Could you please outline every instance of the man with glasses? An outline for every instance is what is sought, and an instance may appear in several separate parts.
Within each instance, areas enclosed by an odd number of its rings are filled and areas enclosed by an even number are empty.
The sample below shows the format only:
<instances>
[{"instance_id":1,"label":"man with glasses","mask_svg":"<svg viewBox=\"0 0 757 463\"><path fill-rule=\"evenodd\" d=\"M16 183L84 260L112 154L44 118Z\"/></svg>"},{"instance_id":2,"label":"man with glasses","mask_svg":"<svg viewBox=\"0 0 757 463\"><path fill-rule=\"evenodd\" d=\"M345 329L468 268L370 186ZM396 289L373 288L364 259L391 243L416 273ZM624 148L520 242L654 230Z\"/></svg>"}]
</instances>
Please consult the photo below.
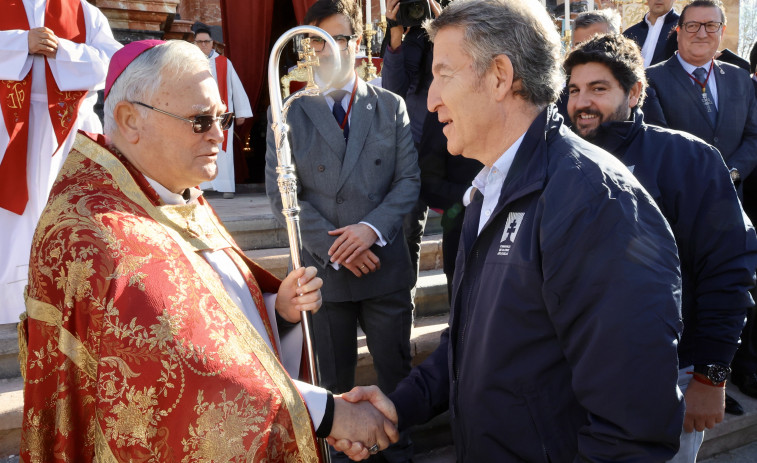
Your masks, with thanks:
<instances>
[{"instance_id":1,"label":"man with glasses","mask_svg":"<svg viewBox=\"0 0 757 463\"><path fill-rule=\"evenodd\" d=\"M222 100L230 112L234 112L235 118L231 122L231 126L225 134L218 160L218 175L213 181L201 183L200 188L204 190L211 189L223 193L223 198L230 199L234 197L235 187L234 158L234 126L243 124L246 118L253 116L249 100L242 84L230 60L216 52L213 47L214 43L208 28L198 28L195 33L195 43L209 59L212 73L218 84Z\"/></svg>"},{"instance_id":2,"label":"man with glasses","mask_svg":"<svg viewBox=\"0 0 757 463\"><path fill-rule=\"evenodd\" d=\"M680 132L647 125L641 109L646 82L642 59L634 42L618 34L596 37L570 52L564 63L569 91L568 108L575 132L585 139L610 151L624 163L653 197L668 221L674 234L680 258L682 279L681 309L684 328L678 348L679 386L684 393L686 409L680 449L673 462L694 462L704 437L705 428L710 429L724 419L725 377L737 348L746 312L753 310L754 303L749 292L754 286L754 270L757 265L757 237L751 224L744 216L727 170L718 151L699 139Z\"/></svg>"},{"instance_id":3,"label":"man with glasses","mask_svg":"<svg viewBox=\"0 0 757 463\"><path fill-rule=\"evenodd\" d=\"M655 89L658 96L658 102L648 102L660 106L665 119L660 124L670 128L687 132L700 138L717 148L724 160L745 210L752 210L755 199L750 195L744 196L744 183L750 184L756 180L752 174L757 164L757 102L754 88L747 72L740 68L715 59L726 25L726 17L721 3L716 0L695 0L683 8L678 25L678 54L664 62L647 69L648 84ZM757 376L752 368L744 368L738 356L734 360L733 384L741 385L742 381L751 381L757 389ZM738 412L738 407L731 405L730 410ZM757 218L752 216L753 223Z\"/></svg>"},{"instance_id":4,"label":"man with glasses","mask_svg":"<svg viewBox=\"0 0 757 463\"><path fill-rule=\"evenodd\" d=\"M364 330L381 389L390 392L410 371L410 332L412 321L411 289L416 279L403 233L403 219L418 199L420 187L419 170L405 103L396 95L359 79L354 68L356 50L362 39L362 21L359 6L352 0L318 0L306 13L304 23L319 27L336 39L340 51L341 69L333 69L331 53L321 40L313 39L320 65L316 70L316 81L333 83L320 96L297 99L290 107L287 118L293 158L297 167L304 264L316 266L323 281L323 307L313 318L315 346L323 386L335 392L345 392L353 388L357 358L357 324ZM281 224L285 224L275 170L277 163L273 132L269 128L267 136L266 185L273 212ZM412 458L412 449L405 439L399 444L378 457L393 462L403 462Z\"/></svg>"},{"instance_id":5,"label":"man with glasses","mask_svg":"<svg viewBox=\"0 0 757 463\"><path fill-rule=\"evenodd\" d=\"M741 197L741 181L749 176L757 165L757 102L754 97L754 89L747 72L735 66L714 60L726 26L726 18L719 0L695 0L684 8L677 24L679 53L666 61L647 69L649 85L656 90L664 118L662 124L674 129L684 131L701 138L718 149L731 173L732 179Z\"/></svg>"},{"instance_id":6,"label":"man with glasses","mask_svg":"<svg viewBox=\"0 0 757 463\"><path fill-rule=\"evenodd\" d=\"M319 308L321 282L314 267L295 269L282 282L249 260L224 228L196 185L215 178L219 144L233 117L222 102L205 56L194 45L181 41L133 41L113 56L105 84L105 137L80 132L52 190L49 202L40 220L32 250L26 312L20 327L21 361L25 379L21 453L22 461L188 461L319 462L315 436L351 436L366 447L387 445L398 436L384 416L369 407L357 408L320 388L296 381L302 354L300 312Z\"/></svg>"},{"instance_id":7,"label":"man with glasses","mask_svg":"<svg viewBox=\"0 0 757 463\"><path fill-rule=\"evenodd\" d=\"M18 322L18 317L24 310L24 288L27 283L29 253L35 227L47 201L50 189L79 129L95 133L102 133L102 124L94 110L98 97L98 90L102 89L110 58L121 46L113 37L108 21L101 11L89 2L82 0L25 0L2 2L0 21L0 160L0 325Z\"/></svg>"}]
</instances>

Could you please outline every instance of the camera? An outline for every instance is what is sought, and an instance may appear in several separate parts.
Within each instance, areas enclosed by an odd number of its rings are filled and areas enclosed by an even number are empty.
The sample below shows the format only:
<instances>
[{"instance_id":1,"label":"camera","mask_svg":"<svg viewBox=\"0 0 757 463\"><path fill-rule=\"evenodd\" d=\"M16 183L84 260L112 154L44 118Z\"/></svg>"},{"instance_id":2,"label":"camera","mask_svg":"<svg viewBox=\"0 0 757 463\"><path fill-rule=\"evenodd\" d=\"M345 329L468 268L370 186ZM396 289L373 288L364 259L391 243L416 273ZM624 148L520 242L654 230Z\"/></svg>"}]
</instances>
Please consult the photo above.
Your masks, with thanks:
<instances>
[{"instance_id":1,"label":"camera","mask_svg":"<svg viewBox=\"0 0 757 463\"><path fill-rule=\"evenodd\" d=\"M420 26L424 20L431 17L431 13L428 0L400 0L400 4L396 19L397 23L405 27Z\"/></svg>"}]
</instances>

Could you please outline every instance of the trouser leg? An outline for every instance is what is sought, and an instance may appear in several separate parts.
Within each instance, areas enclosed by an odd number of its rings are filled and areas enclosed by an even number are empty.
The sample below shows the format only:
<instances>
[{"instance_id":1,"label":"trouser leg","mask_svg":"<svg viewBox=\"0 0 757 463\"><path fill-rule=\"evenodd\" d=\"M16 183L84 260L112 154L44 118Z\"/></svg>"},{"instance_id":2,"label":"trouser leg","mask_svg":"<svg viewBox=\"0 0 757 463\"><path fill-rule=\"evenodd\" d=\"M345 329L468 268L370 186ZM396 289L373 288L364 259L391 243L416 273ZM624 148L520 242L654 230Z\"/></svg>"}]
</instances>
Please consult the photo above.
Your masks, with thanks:
<instances>
[{"instance_id":1,"label":"trouser leg","mask_svg":"<svg viewBox=\"0 0 757 463\"><path fill-rule=\"evenodd\" d=\"M748 374L757 372L757 308L750 308L747 312L746 324L741 335L741 343L735 355L732 363L732 367L735 372L742 374Z\"/></svg>"},{"instance_id":2,"label":"trouser leg","mask_svg":"<svg viewBox=\"0 0 757 463\"><path fill-rule=\"evenodd\" d=\"M357 359L357 318L359 304L352 302L324 302L318 312L313 315L313 326L316 354L318 366L320 385L336 394L349 391L354 385L355 372Z\"/></svg>"},{"instance_id":3,"label":"trouser leg","mask_svg":"<svg viewBox=\"0 0 757 463\"><path fill-rule=\"evenodd\" d=\"M411 369L410 336L412 321L412 304L410 298L410 291L406 289L381 297L362 302L359 315L360 324L366 334L367 345L372 357L377 374L379 387L385 393L393 392L398 383L408 375ZM413 454L413 447L408 432L402 432L398 442L374 456L368 461L398 463L410 460Z\"/></svg>"},{"instance_id":4,"label":"trouser leg","mask_svg":"<svg viewBox=\"0 0 757 463\"><path fill-rule=\"evenodd\" d=\"M412 265L417 279L419 272L419 264L421 249L421 244L428 213L428 208L423 200L418 199L412 210L403 218L403 228L405 237L410 255Z\"/></svg>"}]
</instances>

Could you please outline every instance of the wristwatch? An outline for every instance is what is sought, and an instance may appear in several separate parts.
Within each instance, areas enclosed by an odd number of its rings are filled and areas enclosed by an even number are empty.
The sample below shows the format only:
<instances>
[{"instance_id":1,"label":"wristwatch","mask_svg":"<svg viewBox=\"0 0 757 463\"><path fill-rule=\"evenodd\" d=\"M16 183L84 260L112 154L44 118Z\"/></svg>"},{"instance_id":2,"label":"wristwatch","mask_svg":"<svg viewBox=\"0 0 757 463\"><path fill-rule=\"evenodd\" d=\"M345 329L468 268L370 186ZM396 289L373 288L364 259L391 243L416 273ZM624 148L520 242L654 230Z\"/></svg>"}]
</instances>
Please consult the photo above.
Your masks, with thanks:
<instances>
[{"instance_id":1,"label":"wristwatch","mask_svg":"<svg viewBox=\"0 0 757 463\"><path fill-rule=\"evenodd\" d=\"M709 364L705 365L694 365L694 373L702 375L708 379L713 385L718 386L722 384L727 378L731 371L731 368L727 366L716 364Z\"/></svg>"},{"instance_id":2,"label":"wristwatch","mask_svg":"<svg viewBox=\"0 0 757 463\"><path fill-rule=\"evenodd\" d=\"M730 172L731 179L734 184L738 184L740 180L741 180L739 171L735 168L731 168L729 172Z\"/></svg>"}]
</instances>

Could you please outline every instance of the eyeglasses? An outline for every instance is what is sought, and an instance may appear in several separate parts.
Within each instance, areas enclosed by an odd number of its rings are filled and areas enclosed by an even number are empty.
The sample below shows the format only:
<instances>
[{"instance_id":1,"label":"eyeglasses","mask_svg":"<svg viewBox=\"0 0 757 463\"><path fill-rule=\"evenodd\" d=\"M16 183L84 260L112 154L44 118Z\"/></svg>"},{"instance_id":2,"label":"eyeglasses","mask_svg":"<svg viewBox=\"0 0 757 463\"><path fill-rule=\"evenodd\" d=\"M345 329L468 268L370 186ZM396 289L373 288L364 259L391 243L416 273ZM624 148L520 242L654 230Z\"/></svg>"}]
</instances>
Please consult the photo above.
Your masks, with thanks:
<instances>
[{"instance_id":1,"label":"eyeglasses","mask_svg":"<svg viewBox=\"0 0 757 463\"><path fill-rule=\"evenodd\" d=\"M357 35L336 35L332 37L336 42L340 51L345 51L347 48L350 41L356 39ZM314 51L319 52L323 51L326 41L322 38L318 36L309 36L310 43Z\"/></svg>"},{"instance_id":2,"label":"eyeglasses","mask_svg":"<svg viewBox=\"0 0 757 463\"><path fill-rule=\"evenodd\" d=\"M706 33L714 33L718 32L721 28L723 24L722 22L702 22L692 21L690 22L683 23L683 27L686 32L691 33L698 33L702 26L704 26Z\"/></svg>"},{"instance_id":3,"label":"eyeglasses","mask_svg":"<svg viewBox=\"0 0 757 463\"><path fill-rule=\"evenodd\" d=\"M194 133L204 133L209 131L215 122L219 122L220 126L223 131L228 130L231 126L235 116L233 112L228 112L218 116L206 115L196 115L189 119L154 107L138 101L131 101L130 103L139 105L147 108L187 122L192 124Z\"/></svg>"},{"instance_id":4,"label":"eyeglasses","mask_svg":"<svg viewBox=\"0 0 757 463\"><path fill-rule=\"evenodd\" d=\"M198 44L209 44L213 42L213 40L195 40L195 43Z\"/></svg>"}]
</instances>

